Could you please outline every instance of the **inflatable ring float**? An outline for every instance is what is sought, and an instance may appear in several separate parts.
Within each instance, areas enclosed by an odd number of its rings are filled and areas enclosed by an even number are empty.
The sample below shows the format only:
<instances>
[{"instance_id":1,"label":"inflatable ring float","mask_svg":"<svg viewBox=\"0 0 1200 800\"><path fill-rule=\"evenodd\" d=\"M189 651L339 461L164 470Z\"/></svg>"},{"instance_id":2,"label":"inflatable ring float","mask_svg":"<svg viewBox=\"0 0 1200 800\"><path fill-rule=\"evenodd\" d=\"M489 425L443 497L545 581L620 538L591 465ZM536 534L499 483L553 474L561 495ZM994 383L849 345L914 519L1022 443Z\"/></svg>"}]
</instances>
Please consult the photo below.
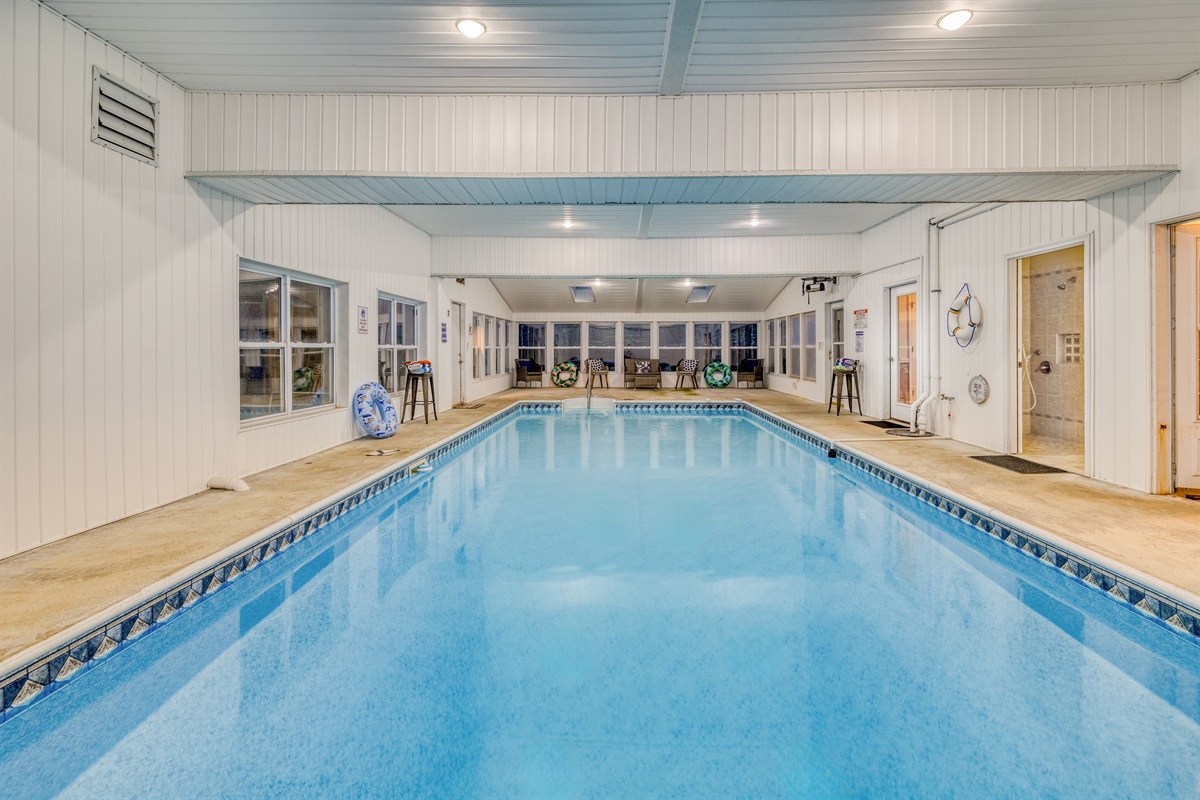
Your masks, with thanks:
<instances>
[{"instance_id":1,"label":"inflatable ring float","mask_svg":"<svg viewBox=\"0 0 1200 800\"><path fill-rule=\"evenodd\" d=\"M353 399L353 411L366 433L375 438L386 438L395 434L399 426L399 421L396 409L386 389L378 382L369 382L358 388Z\"/></svg>"},{"instance_id":2,"label":"inflatable ring float","mask_svg":"<svg viewBox=\"0 0 1200 800\"><path fill-rule=\"evenodd\" d=\"M554 367L551 373L552 382L556 386L564 388L572 386L575 384L578 378L578 366L572 362L562 362Z\"/></svg>"},{"instance_id":3,"label":"inflatable ring float","mask_svg":"<svg viewBox=\"0 0 1200 800\"><path fill-rule=\"evenodd\" d=\"M964 283L949 308L946 315L946 326L947 334L954 339L959 346L965 348L971 344L982 320L982 314L979 300L972 295L968 284Z\"/></svg>"},{"instance_id":4,"label":"inflatable ring float","mask_svg":"<svg viewBox=\"0 0 1200 800\"><path fill-rule=\"evenodd\" d=\"M729 366L719 361L713 361L706 366L704 370L704 378L707 385L712 388L723 388L728 386L732 379L732 372Z\"/></svg>"},{"instance_id":5,"label":"inflatable ring float","mask_svg":"<svg viewBox=\"0 0 1200 800\"><path fill-rule=\"evenodd\" d=\"M303 366L293 370L293 391L300 392L305 392L312 388L314 381L314 371L312 367Z\"/></svg>"}]
</instances>

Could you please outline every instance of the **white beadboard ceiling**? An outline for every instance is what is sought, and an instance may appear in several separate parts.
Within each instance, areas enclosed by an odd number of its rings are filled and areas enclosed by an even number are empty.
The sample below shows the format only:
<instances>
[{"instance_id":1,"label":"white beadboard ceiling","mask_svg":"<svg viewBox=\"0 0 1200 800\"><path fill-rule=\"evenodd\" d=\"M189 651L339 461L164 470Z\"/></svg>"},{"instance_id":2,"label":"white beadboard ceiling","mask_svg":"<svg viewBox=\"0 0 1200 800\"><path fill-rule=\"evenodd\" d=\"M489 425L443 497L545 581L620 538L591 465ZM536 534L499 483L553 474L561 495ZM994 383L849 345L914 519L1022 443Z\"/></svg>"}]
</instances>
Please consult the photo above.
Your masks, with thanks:
<instances>
[{"instance_id":1,"label":"white beadboard ceiling","mask_svg":"<svg viewBox=\"0 0 1200 800\"><path fill-rule=\"evenodd\" d=\"M495 278L491 281L513 311L519 314L551 314L568 312L600 315L626 313L684 313L688 312L721 313L739 312L756 313L766 308L792 279L786 277L764 278L699 277L688 280L677 278L645 278L627 279L605 278L597 282L586 276L570 278ZM596 302L592 304L572 303L571 286L592 286ZM703 304L686 304L692 286L715 286L708 302Z\"/></svg>"},{"instance_id":2,"label":"white beadboard ceiling","mask_svg":"<svg viewBox=\"0 0 1200 800\"><path fill-rule=\"evenodd\" d=\"M752 235L807 235L858 233L912 207L905 204L844 203L840 204L811 204L579 205L558 206L538 205L392 205L387 208L429 234L439 236L555 236L645 238L697 237ZM569 219L571 228L563 227Z\"/></svg>"},{"instance_id":3,"label":"white beadboard ceiling","mask_svg":"<svg viewBox=\"0 0 1200 800\"><path fill-rule=\"evenodd\" d=\"M652 94L750 92L868 87L1034 86L1175 80L1200 67L1200 4L1194 0L766 0L574 0L570 2L485 0L468 3L391 0L333 0L306 2L250 0L43 0L46 4L188 88L231 91L435 94ZM976 17L959 32L940 31L934 24L940 14L965 4ZM454 29L455 20L468 15L485 21L488 33L468 41Z\"/></svg>"}]
</instances>

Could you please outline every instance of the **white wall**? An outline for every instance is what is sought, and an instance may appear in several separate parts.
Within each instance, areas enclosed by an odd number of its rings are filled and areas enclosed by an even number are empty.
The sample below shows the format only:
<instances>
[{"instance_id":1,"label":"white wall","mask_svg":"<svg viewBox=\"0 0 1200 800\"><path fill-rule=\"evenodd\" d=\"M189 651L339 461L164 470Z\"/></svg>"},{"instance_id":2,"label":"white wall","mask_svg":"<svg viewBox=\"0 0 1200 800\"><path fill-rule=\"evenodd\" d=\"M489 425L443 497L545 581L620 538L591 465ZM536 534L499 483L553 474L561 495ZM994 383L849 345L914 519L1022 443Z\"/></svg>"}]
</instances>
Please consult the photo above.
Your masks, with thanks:
<instances>
[{"instance_id":1,"label":"white wall","mask_svg":"<svg viewBox=\"0 0 1200 800\"><path fill-rule=\"evenodd\" d=\"M875 90L677 96L515 96L286 95L192 92L190 171L392 174L617 174L821 172L913 172L1111 168L1178 164L1180 157L1178 82L1163 82L1099 87Z\"/></svg>"},{"instance_id":2,"label":"white wall","mask_svg":"<svg viewBox=\"0 0 1200 800\"><path fill-rule=\"evenodd\" d=\"M355 437L348 409L238 433L236 260L242 256L351 283L349 306L366 305L374 316L376 290L428 300L431 256L429 237L380 208L256 207L184 181L186 96L182 89L31 0L0 2L0 376L0 530L0 557L198 492L212 475L246 474ZM157 169L90 142L91 71L94 64L159 100L162 154ZM347 348L350 386L371 379L376 367L369 337L351 333Z\"/></svg>"},{"instance_id":3,"label":"white wall","mask_svg":"<svg viewBox=\"0 0 1200 800\"><path fill-rule=\"evenodd\" d=\"M453 279L436 279L439 308L438 322L448 322L448 328L452 330L449 314L455 301L464 305L466 317L463 332L463 400L468 403L511 387L513 382L511 372L477 379L473 377L473 330L473 314L477 314L513 321L514 314L489 279L471 279L460 285ZM452 343L440 344L440 326L437 364L446 366L438 370L436 396L444 399L438 407L449 408L452 403L452 358L453 350ZM517 330L513 323L510 361L515 358Z\"/></svg>"}]
</instances>

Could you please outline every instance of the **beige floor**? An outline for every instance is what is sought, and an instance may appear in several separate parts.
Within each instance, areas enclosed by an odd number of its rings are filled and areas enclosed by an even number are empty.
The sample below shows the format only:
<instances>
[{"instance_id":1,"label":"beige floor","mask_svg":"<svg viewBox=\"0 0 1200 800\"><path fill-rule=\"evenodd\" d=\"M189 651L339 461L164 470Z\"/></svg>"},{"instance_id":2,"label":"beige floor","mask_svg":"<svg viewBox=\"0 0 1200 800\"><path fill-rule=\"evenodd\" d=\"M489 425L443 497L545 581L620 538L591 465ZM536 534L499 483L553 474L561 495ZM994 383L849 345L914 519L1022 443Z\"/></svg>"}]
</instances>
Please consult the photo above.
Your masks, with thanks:
<instances>
[{"instance_id":1,"label":"beige floor","mask_svg":"<svg viewBox=\"0 0 1200 800\"><path fill-rule=\"evenodd\" d=\"M1022 457L1038 463L1082 474L1085 470L1085 454L1082 444L1067 440L1052 437L1031 435L1026 437L1022 448Z\"/></svg>"},{"instance_id":2,"label":"beige floor","mask_svg":"<svg viewBox=\"0 0 1200 800\"><path fill-rule=\"evenodd\" d=\"M369 439L358 440L247 478L253 491L241 493L209 491L0 561L0 663L88 617L122 602L127 597L348 486L522 399L560 399L584 394L581 389L513 389L485 399L478 408L444 410L436 423L405 423L397 435L384 443ZM597 390L600 395L622 399L655 400L743 399L909 472L921 476L1196 595L1200 595L1200 503L1179 498L1144 495L1072 474L1022 475L965 458L986 451L946 439L900 439L862 423L859 415L827 415L824 406L773 391L741 389L717 390ZM365 457L381 446L402 451L394 456Z\"/></svg>"}]
</instances>

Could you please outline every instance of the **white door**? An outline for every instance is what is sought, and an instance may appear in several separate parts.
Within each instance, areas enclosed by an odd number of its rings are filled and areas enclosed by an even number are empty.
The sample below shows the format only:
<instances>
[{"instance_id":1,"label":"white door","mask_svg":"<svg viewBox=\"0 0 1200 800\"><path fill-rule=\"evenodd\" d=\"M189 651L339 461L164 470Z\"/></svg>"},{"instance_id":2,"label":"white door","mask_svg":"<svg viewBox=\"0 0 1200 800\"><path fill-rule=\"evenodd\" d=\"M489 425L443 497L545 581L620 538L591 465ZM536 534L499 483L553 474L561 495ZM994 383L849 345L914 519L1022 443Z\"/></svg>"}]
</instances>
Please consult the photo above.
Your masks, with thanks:
<instances>
[{"instance_id":1,"label":"white door","mask_svg":"<svg viewBox=\"0 0 1200 800\"><path fill-rule=\"evenodd\" d=\"M1175 489L1200 490L1200 248L1197 241L1200 236L1200 220L1176 226L1174 263L1175 299L1175 485Z\"/></svg>"},{"instance_id":2,"label":"white door","mask_svg":"<svg viewBox=\"0 0 1200 800\"><path fill-rule=\"evenodd\" d=\"M891 399L891 417L907 422L912 420L912 405L917 397L917 285L913 283L890 288L891 341L890 345Z\"/></svg>"},{"instance_id":3,"label":"white door","mask_svg":"<svg viewBox=\"0 0 1200 800\"><path fill-rule=\"evenodd\" d=\"M451 365L452 379L452 405L458 405L464 403L463 388L464 384L463 373L464 366L463 355L464 350L463 343L464 328L463 324L465 309L462 303L452 302L450 339L452 343Z\"/></svg>"}]
</instances>

